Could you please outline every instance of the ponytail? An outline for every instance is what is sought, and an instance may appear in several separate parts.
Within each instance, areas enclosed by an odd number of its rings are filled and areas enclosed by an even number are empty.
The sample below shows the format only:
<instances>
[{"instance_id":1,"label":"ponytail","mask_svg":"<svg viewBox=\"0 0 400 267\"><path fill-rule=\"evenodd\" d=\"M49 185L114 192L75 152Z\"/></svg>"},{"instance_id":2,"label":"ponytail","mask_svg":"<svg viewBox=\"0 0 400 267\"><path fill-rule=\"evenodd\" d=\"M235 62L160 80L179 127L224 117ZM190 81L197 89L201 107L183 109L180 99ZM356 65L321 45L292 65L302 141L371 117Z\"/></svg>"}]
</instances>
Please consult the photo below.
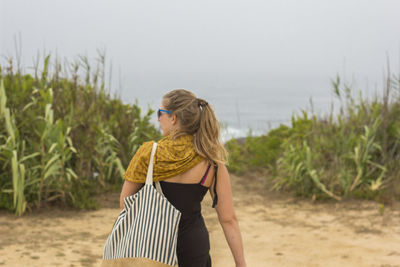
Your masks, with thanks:
<instances>
[{"instance_id":1,"label":"ponytail","mask_svg":"<svg viewBox=\"0 0 400 267\"><path fill-rule=\"evenodd\" d=\"M173 133L173 138L186 134L190 134L193 135L193 143L195 151L200 155L204 157L211 163L218 163L227 164L228 154L221 141L220 136L220 125L211 106L205 100L197 98L193 93L183 89L177 89L166 94L163 98L163 103L165 107L178 117L180 124L180 128Z\"/></svg>"}]
</instances>

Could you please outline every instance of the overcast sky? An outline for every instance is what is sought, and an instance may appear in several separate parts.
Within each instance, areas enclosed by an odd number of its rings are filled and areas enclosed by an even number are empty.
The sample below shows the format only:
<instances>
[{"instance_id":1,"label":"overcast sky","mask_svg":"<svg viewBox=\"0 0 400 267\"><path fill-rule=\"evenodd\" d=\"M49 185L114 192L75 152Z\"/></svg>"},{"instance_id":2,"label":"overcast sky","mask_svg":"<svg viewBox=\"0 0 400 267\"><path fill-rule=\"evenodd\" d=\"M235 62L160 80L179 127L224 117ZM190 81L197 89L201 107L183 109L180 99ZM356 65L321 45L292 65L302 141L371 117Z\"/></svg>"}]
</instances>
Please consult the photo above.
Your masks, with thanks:
<instances>
[{"instance_id":1,"label":"overcast sky","mask_svg":"<svg viewBox=\"0 0 400 267\"><path fill-rule=\"evenodd\" d=\"M355 78L360 86L381 82L388 54L392 70L399 71L400 31L400 0L378 0L315 0L311 1L299 0L266 0L262 1L248 0L203 0L199 1L183 0L106 1L102 0L88 1L0 0L0 55L15 55L14 37L21 34L23 66L31 66L35 55L44 49L71 60L79 54L86 54L92 58L96 57L96 49L105 49L108 62L112 61L113 79L121 82L123 96L130 97L138 90L147 89L147 100L152 94L175 88L212 88L215 94L225 94L224 88L251 86L255 91L271 87L271 83L282 83L282 88L291 87L299 83L299 88L304 88L313 81L322 86L329 84L329 79L340 73L349 80ZM121 87L113 81L114 88Z\"/></svg>"}]
</instances>

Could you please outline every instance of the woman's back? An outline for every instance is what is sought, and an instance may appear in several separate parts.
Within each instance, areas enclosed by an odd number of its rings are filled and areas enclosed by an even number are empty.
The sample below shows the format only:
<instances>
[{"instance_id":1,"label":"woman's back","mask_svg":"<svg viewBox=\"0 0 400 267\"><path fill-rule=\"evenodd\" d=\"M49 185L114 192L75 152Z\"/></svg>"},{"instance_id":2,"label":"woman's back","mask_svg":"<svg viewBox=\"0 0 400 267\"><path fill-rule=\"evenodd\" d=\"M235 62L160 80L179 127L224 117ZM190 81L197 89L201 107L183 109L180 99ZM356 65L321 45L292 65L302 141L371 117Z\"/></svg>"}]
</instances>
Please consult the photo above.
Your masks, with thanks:
<instances>
[{"instance_id":1,"label":"woman's back","mask_svg":"<svg viewBox=\"0 0 400 267\"><path fill-rule=\"evenodd\" d=\"M187 171L177 175L164 180L166 182L188 184L194 184L199 183L206 171L208 167L208 163L207 161L203 161L196 165L192 168ZM210 187L213 182L214 171L214 167L211 167L206 180L205 180L203 185L207 187Z\"/></svg>"},{"instance_id":2,"label":"woman's back","mask_svg":"<svg viewBox=\"0 0 400 267\"><path fill-rule=\"evenodd\" d=\"M161 187L164 194L168 201L181 212L181 218L178 231L177 252L179 266L211 266L211 259L209 253L210 246L209 239L209 235L201 213L201 202L214 179L214 168L203 163L200 163L185 173L181 175L160 182ZM207 166L205 172L203 166ZM198 175L202 170L202 176Z\"/></svg>"},{"instance_id":3,"label":"woman's back","mask_svg":"<svg viewBox=\"0 0 400 267\"><path fill-rule=\"evenodd\" d=\"M160 182L161 186L166 197L182 214L182 218L187 218L193 215L201 212L201 202L214 180L214 167L203 161L184 173L177 176L172 177Z\"/></svg>"}]
</instances>

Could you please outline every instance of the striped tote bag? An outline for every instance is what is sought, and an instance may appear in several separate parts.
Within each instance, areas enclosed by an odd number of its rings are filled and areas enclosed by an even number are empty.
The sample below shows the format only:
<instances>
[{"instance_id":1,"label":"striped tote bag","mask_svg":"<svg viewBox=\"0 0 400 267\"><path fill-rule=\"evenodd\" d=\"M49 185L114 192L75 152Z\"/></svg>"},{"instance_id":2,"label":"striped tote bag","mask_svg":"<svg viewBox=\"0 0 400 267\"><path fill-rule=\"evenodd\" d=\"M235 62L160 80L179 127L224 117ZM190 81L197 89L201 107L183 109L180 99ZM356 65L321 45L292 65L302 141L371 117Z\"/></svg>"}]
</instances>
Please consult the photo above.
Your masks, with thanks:
<instances>
[{"instance_id":1,"label":"striped tote bag","mask_svg":"<svg viewBox=\"0 0 400 267\"><path fill-rule=\"evenodd\" d=\"M135 194L124 199L124 208L119 215L106 241L105 247L101 267L130 266L178 266L176 250L179 223L181 216L181 212L174 207L165 197L162 192L160 184L156 181L156 189L153 185L153 159L158 143L154 143L151 154L145 185Z\"/></svg>"}]
</instances>

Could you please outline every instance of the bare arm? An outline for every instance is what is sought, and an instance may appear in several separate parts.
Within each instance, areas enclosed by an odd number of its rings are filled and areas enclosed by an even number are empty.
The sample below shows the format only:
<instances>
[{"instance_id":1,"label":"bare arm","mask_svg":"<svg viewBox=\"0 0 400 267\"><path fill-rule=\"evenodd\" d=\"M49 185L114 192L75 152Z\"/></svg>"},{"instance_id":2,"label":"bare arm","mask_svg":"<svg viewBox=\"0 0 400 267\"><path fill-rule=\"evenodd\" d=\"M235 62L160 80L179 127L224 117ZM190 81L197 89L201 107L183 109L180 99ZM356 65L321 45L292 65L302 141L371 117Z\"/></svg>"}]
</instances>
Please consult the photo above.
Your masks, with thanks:
<instances>
[{"instance_id":1,"label":"bare arm","mask_svg":"<svg viewBox=\"0 0 400 267\"><path fill-rule=\"evenodd\" d=\"M132 195L136 193L142 188L144 184L142 183L136 183L126 180L125 181L122 188L120 196L120 208L121 210L124 209L124 198Z\"/></svg>"},{"instance_id":2,"label":"bare arm","mask_svg":"<svg viewBox=\"0 0 400 267\"><path fill-rule=\"evenodd\" d=\"M238 222L234 209L231 188L229 174L226 166L222 164L218 164L217 188L218 202L215 207L218 217L220 223L223 229L225 237L231 250L233 256L237 267L245 267L246 265L243 248L243 244ZM210 188L210 192L213 197L213 188L214 187Z\"/></svg>"}]
</instances>

